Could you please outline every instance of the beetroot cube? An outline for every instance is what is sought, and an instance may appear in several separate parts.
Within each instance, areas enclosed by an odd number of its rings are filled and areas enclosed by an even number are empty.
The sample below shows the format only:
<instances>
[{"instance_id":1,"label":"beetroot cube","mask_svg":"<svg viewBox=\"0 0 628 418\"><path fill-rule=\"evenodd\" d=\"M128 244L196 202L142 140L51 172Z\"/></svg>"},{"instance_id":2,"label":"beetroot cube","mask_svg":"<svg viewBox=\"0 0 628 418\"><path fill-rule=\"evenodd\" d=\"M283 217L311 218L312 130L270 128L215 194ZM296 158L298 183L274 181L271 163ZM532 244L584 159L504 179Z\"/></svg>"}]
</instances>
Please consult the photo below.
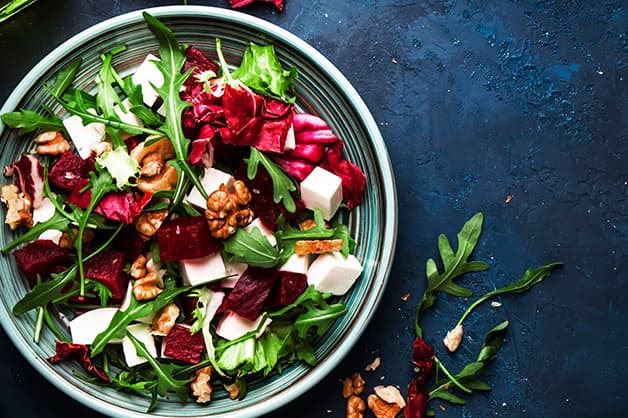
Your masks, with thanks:
<instances>
[{"instance_id":1,"label":"beetroot cube","mask_svg":"<svg viewBox=\"0 0 628 418\"><path fill-rule=\"evenodd\" d=\"M44 280L52 272L60 266L69 261L69 255L67 250L61 248L50 240L36 240L21 248L14 251L12 251L17 263L28 279L32 287L36 282L37 274Z\"/></svg>"},{"instance_id":2,"label":"beetroot cube","mask_svg":"<svg viewBox=\"0 0 628 418\"><path fill-rule=\"evenodd\" d=\"M148 241L145 241L139 234L134 224L129 224L122 228L122 229L118 235L114 240L112 244L113 248L127 254L127 259L132 261L137 259L142 254L148 250Z\"/></svg>"},{"instance_id":3,"label":"beetroot cube","mask_svg":"<svg viewBox=\"0 0 628 418\"><path fill-rule=\"evenodd\" d=\"M179 324L175 324L164 340L163 355L192 364L196 364L201 360L205 347L202 333L198 332L194 334L190 334L190 327Z\"/></svg>"},{"instance_id":4,"label":"beetroot cube","mask_svg":"<svg viewBox=\"0 0 628 418\"><path fill-rule=\"evenodd\" d=\"M120 299L125 295L128 282L128 278L123 269L125 265L126 258L124 252L109 250L104 250L96 255L85 263L85 277L99 282L106 286L112 293L112 299Z\"/></svg>"},{"instance_id":5,"label":"beetroot cube","mask_svg":"<svg viewBox=\"0 0 628 418\"><path fill-rule=\"evenodd\" d=\"M173 219L163 224L159 229L157 233L158 244L162 261L170 261L201 258L218 252L221 248L220 241L212 237L206 220L204 216L197 216L193 217L181 217Z\"/></svg>"},{"instance_id":6,"label":"beetroot cube","mask_svg":"<svg viewBox=\"0 0 628 418\"><path fill-rule=\"evenodd\" d=\"M259 317L277 281L278 273L276 270L257 267L248 267L236 283L234 288L219 309L219 312L223 312L228 309L233 311L239 315L253 321Z\"/></svg>"},{"instance_id":7,"label":"beetroot cube","mask_svg":"<svg viewBox=\"0 0 628 418\"><path fill-rule=\"evenodd\" d=\"M288 271L278 271L279 278L270 298L270 304L273 306L281 306L281 307L292 304L306 289L308 285L307 282L307 277L305 274Z\"/></svg>"},{"instance_id":8,"label":"beetroot cube","mask_svg":"<svg viewBox=\"0 0 628 418\"><path fill-rule=\"evenodd\" d=\"M76 188L78 183L82 178L86 178L88 167L89 164L79 156L69 151L66 151L53 166L48 174L49 183L65 191L71 191Z\"/></svg>"}]
</instances>

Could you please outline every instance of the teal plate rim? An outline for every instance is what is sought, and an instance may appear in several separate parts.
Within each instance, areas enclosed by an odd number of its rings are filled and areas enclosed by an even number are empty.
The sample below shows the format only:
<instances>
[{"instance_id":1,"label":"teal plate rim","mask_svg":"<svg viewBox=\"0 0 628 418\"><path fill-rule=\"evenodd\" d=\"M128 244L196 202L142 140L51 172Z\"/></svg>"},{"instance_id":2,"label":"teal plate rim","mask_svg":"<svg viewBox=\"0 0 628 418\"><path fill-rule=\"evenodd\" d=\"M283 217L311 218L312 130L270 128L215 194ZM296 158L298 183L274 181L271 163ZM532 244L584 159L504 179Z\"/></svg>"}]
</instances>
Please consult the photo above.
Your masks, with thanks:
<instances>
[{"instance_id":1,"label":"teal plate rim","mask_svg":"<svg viewBox=\"0 0 628 418\"><path fill-rule=\"evenodd\" d=\"M397 231L397 194L392 166L384 141L374 119L358 93L337 68L317 50L292 33L260 18L232 10L205 6L165 6L134 11L106 20L83 31L61 44L40 61L22 80L12 92L0 110L3 113L15 110L29 90L33 89L51 67L58 63L69 52L104 33L116 28L143 20L141 12L145 11L159 18L211 18L245 26L284 43L294 50L307 56L320 72L329 78L350 103L368 136L368 142L375 157L380 182L386 194L380 201L382 207L376 208L385 215L383 225L376 225L381 236L378 260L370 260L379 267L370 279L370 285L351 323L347 325L340 341L321 358L317 366L301 372L296 382L274 393L267 393L257 402L244 407L223 412L211 410L211 416L230 418L241 416L263 415L292 401L315 386L341 362L358 340L372 318L381 300L390 272L395 251ZM3 298L0 304L0 322L13 343L32 366L52 384L72 398L101 413L122 417L171 416L160 413L159 409L151 413L140 412L102 399L84 388L86 384L77 379L72 380L58 372L35 347L31 340L32 336L21 333L17 325L18 319L11 314L11 308ZM200 407L196 412L179 416L208 416L207 411ZM0 120L0 136L5 131L5 127ZM1 266L4 271L6 263L3 259Z\"/></svg>"}]
</instances>

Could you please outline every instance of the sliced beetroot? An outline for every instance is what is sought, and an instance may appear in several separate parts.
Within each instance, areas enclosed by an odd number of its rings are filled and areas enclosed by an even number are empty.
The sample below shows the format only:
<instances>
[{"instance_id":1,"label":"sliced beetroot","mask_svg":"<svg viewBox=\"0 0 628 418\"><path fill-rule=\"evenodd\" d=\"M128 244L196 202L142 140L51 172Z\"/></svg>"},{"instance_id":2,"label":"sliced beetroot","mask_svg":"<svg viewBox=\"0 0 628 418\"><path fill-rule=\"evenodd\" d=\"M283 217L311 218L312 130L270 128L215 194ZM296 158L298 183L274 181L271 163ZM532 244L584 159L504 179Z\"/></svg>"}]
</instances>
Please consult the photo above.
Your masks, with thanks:
<instances>
[{"instance_id":1,"label":"sliced beetroot","mask_svg":"<svg viewBox=\"0 0 628 418\"><path fill-rule=\"evenodd\" d=\"M250 151L248 147L237 146L225 143L220 136L215 136L211 141L214 151L214 161L220 164L228 166L237 169L243 158L245 158L249 155Z\"/></svg>"},{"instance_id":2,"label":"sliced beetroot","mask_svg":"<svg viewBox=\"0 0 628 418\"><path fill-rule=\"evenodd\" d=\"M87 261L84 266L85 273L85 277L94 280L103 284L111 291L113 299L120 299L125 295L128 282L128 278L124 270L126 259L125 254L119 251L109 250L104 250Z\"/></svg>"},{"instance_id":3,"label":"sliced beetroot","mask_svg":"<svg viewBox=\"0 0 628 418\"><path fill-rule=\"evenodd\" d=\"M21 248L12 252L18 265L22 270L28 279L32 287L36 282L37 274L44 280L48 277L50 273L54 271L69 261L69 255L67 250L61 248L51 240L36 240Z\"/></svg>"},{"instance_id":4,"label":"sliced beetroot","mask_svg":"<svg viewBox=\"0 0 628 418\"><path fill-rule=\"evenodd\" d=\"M163 353L166 356L192 364L196 364L201 360L205 347L202 333L198 332L194 334L190 334L190 327L176 323L172 329L165 338L163 344L164 344Z\"/></svg>"},{"instance_id":5,"label":"sliced beetroot","mask_svg":"<svg viewBox=\"0 0 628 418\"><path fill-rule=\"evenodd\" d=\"M341 141L328 149L325 156L320 164L321 167L339 176L342 180L342 184L343 200L351 210L361 203L366 181L365 174L354 164L344 159L342 155L342 143Z\"/></svg>"},{"instance_id":6,"label":"sliced beetroot","mask_svg":"<svg viewBox=\"0 0 628 418\"><path fill-rule=\"evenodd\" d=\"M220 307L219 312L230 310L250 320L255 320L262 312L274 287L278 277L277 270L250 266L237 281L235 286Z\"/></svg>"},{"instance_id":7,"label":"sliced beetroot","mask_svg":"<svg viewBox=\"0 0 628 418\"><path fill-rule=\"evenodd\" d=\"M77 181L75 186L71 192L68 196L66 200L67 203L76 205L79 208L84 210L88 208L91 200L91 190L89 189L82 191L88 184L89 180L82 178Z\"/></svg>"},{"instance_id":8,"label":"sliced beetroot","mask_svg":"<svg viewBox=\"0 0 628 418\"><path fill-rule=\"evenodd\" d=\"M5 168L5 176L15 176L17 185L21 191L29 195L32 200L32 204L34 208L38 208L42 205L44 185L43 176L43 167L35 155L24 153L21 158L12 164Z\"/></svg>"},{"instance_id":9,"label":"sliced beetroot","mask_svg":"<svg viewBox=\"0 0 628 418\"><path fill-rule=\"evenodd\" d=\"M137 259L140 255L145 253L148 249L148 241L144 240L137 231L137 230L134 224L129 224L124 227L112 243L112 247L116 250L120 251L127 255L128 260L132 262Z\"/></svg>"},{"instance_id":10,"label":"sliced beetroot","mask_svg":"<svg viewBox=\"0 0 628 418\"><path fill-rule=\"evenodd\" d=\"M246 164L242 163L237 172L236 177L244 181L252 196L250 207L263 224L272 231L276 231L278 217L282 214L289 221L295 221L298 214L304 210L303 202L293 193L293 197L296 204L296 211L293 213L288 212L282 203L275 203L273 199L273 183L271 177L263 166L259 165L255 179L249 180L247 174L247 168Z\"/></svg>"},{"instance_id":11,"label":"sliced beetroot","mask_svg":"<svg viewBox=\"0 0 628 418\"><path fill-rule=\"evenodd\" d=\"M307 282L307 277L305 274L301 273L280 270L278 273L278 279L275 287L272 292L270 299L270 305L281 307L291 304L305 291L308 285Z\"/></svg>"},{"instance_id":12,"label":"sliced beetroot","mask_svg":"<svg viewBox=\"0 0 628 418\"><path fill-rule=\"evenodd\" d=\"M61 155L58 161L53 165L48 174L49 183L62 190L70 192L75 189L80 181L87 179L90 163L72 152L68 151Z\"/></svg>"},{"instance_id":13,"label":"sliced beetroot","mask_svg":"<svg viewBox=\"0 0 628 418\"><path fill-rule=\"evenodd\" d=\"M171 220L162 224L157 233L157 237L161 260L164 261L170 261L201 258L216 253L221 250L221 245L220 241L212 237L206 220L204 216L187 217L183 216Z\"/></svg>"}]
</instances>

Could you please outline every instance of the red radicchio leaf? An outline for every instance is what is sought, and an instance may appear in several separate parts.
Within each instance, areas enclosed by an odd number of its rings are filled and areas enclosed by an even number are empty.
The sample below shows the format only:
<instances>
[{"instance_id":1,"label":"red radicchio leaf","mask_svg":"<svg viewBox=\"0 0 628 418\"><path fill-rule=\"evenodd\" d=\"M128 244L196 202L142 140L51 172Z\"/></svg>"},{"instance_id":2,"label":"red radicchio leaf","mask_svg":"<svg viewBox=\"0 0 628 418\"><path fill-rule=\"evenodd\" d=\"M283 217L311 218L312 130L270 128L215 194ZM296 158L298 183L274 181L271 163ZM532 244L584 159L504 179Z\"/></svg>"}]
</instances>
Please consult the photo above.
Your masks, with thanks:
<instances>
[{"instance_id":1,"label":"red radicchio leaf","mask_svg":"<svg viewBox=\"0 0 628 418\"><path fill-rule=\"evenodd\" d=\"M424 417L427 409L427 402L429 398L429 393L427 389L427 381L433 369L434 357L434 353L433 348L429 345L420 337L416 337L413 346L412 362L420 371L420 375L411 382L408 387L408 399L405 411L405 418L420 418Z\"/></svg>"},{"instance_id":2,"label":"red radicchio leaf","mask_svg":"<svg viewBox=\"0 0 628 418\"><path fill-rule=\"evenodd\" d=\"M342 180L342 185L343 199L350 210L361 203L364 189L366 182L366 178L363 172L354 164L344 159L342 155L342 142L339 142L328 149L320 165L323 168L339 176Z\"/></svg>"},{"instance_id":3,"label":"red radicchio leaf","mask_svg":"<svg viewBox=\"0 0 628 418\"><path fill-rule=\"evenodd\" d=\"M334 144L338 142L339 140L333 133L325 121L317 116L305 113L296 113L293 119L293 124L295 135L295 139L297 143L317 143Z\"/></svg>"},{"instance_id":4,"label":"red radicchio leaf","mask_svg":"<svg viewBox=\"0 0 628 418\"><path fill-rule=\"evenodd\" d=\"M109 219L129 224L133 222L136 217L149 202L152 197L152 193L146 193L142 196L136 193L135 195L125 192L113 192L105 194L94 211Z\"/></svg>"},{"instance_id":5,"label":"red radicchio leaf","mask_svg":"<svg viewBox=\"0 0 628 418\"><path fill-rule=\"evenodd\" d=\"M279 11L282 11L284 6L283 1L284 0L229 0L229 1L231 8L240 8L253 3L260 2L272 3L276 6Z\"/></svg>"},{"instance_id":6,"label":"red radicchio leaf","mask_svg":"<svg viewBox=\"0 0 628 418\"><path fill-rule=\"evenodd\" d=\"M263 104L263 97L255 93L247 87L243 86L234 87L228 83L224 89L223 102L226 120L230 129L237 132L244 128L254 118L261 112L261 108Z\"/></svg>"},{"instance_id":7,"label":"red radicchio leaf","mask_svg":"<svg viewBox=\"0 0 628 418\"><path fill-rule=\"evenodd\" d=\"M183 73L187 72L190 68L194 68L192 75L186 81L190 80L194 80L193 74L194 75L207 71L212 71L215 73L219 71L219 66L211 60L202 52L194 46L189 46L185 52L186 58L185 62L181 71Z\"/></svg>"},{"instance_id":8,"label":"red radicchio leaf","mask_svg":"<svg viewBox=\"0 0 628 418\"><path fill-rule=\"evenodd\" d=\"M51 363L55 363L67 358L75 358L81 365L85 371L97 377L106 382L110 381L109 376L102 370L95 365L89 355L89 349L87 345L83 344L74 344L58 341L56 343L56 354L48 359Z\"/></svg>"},{"instance_id":9,"label":"red radicchio leaf","mask_svg":"<svg viewBox=\"0 0 628 418\"><path fill-rule=\"evenodd\" d=\"M215 134L213 128L208 123L201 126L201 131L198 138L191 143L191 149L188 158L191 164L197 164L202 162L205 167L211 167L213 164L213 160L214 148L211 141Z\"/></svg>"},{"instance_id":10,"label":"red radicchio leaf","mask_svg":"<svg viewBox=\"0 0 628 418\"><path fill-rule=\"evenodd\" d=\"M285 154L280 157L278 156L272 156L273 161L280 165L283 170L298 180L303 181L313 170L316 166L316 164L302 159L287 157Z\"/></svg>"},{"instance_id":11,"label":"red radicchio leaf","mask_svg":"<svg viewBox=\"0 0 628 418\"><path fill-rule=\"evenodd\" d=\"M5 175L10 176L15 175L17 185L21 191L29 195L32 199L33 208L37 208L41 206L43 199L43 191L44 187L43 174L43 167L35 155L24 153L20 159L5 168Z\"/></svg>"}]
</instances>

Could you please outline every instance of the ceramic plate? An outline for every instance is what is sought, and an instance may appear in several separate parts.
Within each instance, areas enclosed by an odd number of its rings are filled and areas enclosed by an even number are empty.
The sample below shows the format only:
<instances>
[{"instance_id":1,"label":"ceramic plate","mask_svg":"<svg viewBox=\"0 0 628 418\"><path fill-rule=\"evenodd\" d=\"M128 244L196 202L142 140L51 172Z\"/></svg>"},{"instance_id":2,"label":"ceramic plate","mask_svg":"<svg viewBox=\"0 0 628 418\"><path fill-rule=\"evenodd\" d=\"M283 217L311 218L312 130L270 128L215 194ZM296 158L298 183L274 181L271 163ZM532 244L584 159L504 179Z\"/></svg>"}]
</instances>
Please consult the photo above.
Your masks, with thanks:
<instances>
[{"instance_id":1,"label":"ceramic plate","mask_svg":"<svg viewBox=\"0 0 628 418\"><path fill-rule=\"evenodd\" d=\"M237 63L247 43L274 44L278 56L285 67L293 65L298 68L299 76L295 83L298 108L325 118L337 135L344 140L346 157L362 168L367 178L367 186L362 204L346 220L357 242L356 256L364 266L363 274L351 291L343 298L348 310L316 345L316 355L321 362L314 368L300 363L288 367L283 373L252 384L245 399L235 403L218 392L211 403L200 406L193 401L181 402L173 397L159 402L157 409L150 414L145 413L150 401L148 397L127 394L85 383L72 374L79 364L70 361L52 366L46 359L54 353L55 340L52 333L45 331L38 346L31 342L35 318L34 312L18 317L11 315L12 306L28 291L25 282L11 255L0 257L0 268L3 291L0 295L0 321L13 342L33 366L54 385L72 397L99 412L118 417L143 417L148 416L193 417L210 415L214 417L246 417L262 415L287 403L313 387L347 355L371 319L382 295L391 267L397 229L395 184L387 151L376 124L364 103L351 85L333 65L312 47L294 35L270 23L248 15L224 9L192 6L173 6L147 10L172 29L180 42L193 45L214 57L215 38L220 36L228 63ZM158 45L139 11L116 17L95 26L71 38L52 52L27 74L2 107L2 114L20 108L39 110L42 103L60 111L41 85L52 81L57 73L78 57L82 58L83 64L74 85L85 90L95 90L94 78L100 66L100 54L124 43L128 50L116 56L115 67L123 75L131 73L148 53L156 53ZM2 166L9 164L25 150L29 141L19 141L16 132L0 124L0 157ZM3 247L15 236L5 227L0 242Z\"/></svg>"}]
</instances>

